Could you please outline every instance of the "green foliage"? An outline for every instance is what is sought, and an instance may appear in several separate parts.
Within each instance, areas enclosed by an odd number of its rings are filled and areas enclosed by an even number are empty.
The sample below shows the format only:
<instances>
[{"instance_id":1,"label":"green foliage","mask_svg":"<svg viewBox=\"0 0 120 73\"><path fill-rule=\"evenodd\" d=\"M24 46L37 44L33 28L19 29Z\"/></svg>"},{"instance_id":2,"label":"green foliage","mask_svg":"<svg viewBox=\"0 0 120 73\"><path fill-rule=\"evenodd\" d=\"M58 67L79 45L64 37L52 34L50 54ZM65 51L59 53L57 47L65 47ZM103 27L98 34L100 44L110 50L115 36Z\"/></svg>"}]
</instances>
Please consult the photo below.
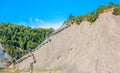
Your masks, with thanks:
<instances>
[{"instance_id":1,"label":"green foliage","mask_svg":"<svg viewBox=\"0 0 120 73\"><path fill-rule=\"evenodd\" d=\"M109 2L108 7L107 5L106 9L114 8L112 7L120 6L111 2Z\"/></svg>"},{"instance_id":2,"label":"green foliage","mask_svg":"<svg viewBox=\"0 0 120 73\"><path fill-rule=\"evenodd\" d=\"M89 14L84 15L82 16L78 16L76 17L71 14L70 15L69 19L66 21L65 22L65 23L70 24L75 24L73 23L79 24L83 21L87 21L92 23L96 21L96 20L99 16L101 14L105 11L109 10L110 9L115 8L113 10L113 14L118 15L120 15L120 6L111 2L107 5L109 6L104 7L106 6L102 6L98 7L98 9L96 11Z\"/></svg>"},{"instance_id":3,"label":"green foliage","mask_svg":"<svg viewBox=\"0 0 120 73\"><path fill-rule=\"evenodd\" d=\"M105 7L104 6L100 6L96 11L96 14L97 16L103 13L105 9Z\"/></svg>"},{"instance_id":4,"label":"green foliage","mask_svg":"<svg viewBox=\"0 0 120 73\"><path fill-rule=\"evenodd\" d=\"M54 30L52 29L34 28L27 27L15 25L10 23L1 23L0 26L0 41L6 50L9 54L17 59L18 59L24 55L27 54L27 50L29 49L33 49L38 46L38 45L44 41L46 36L51 34Z\"/></svg>"},{"instance_id":5,"label":"green foliage","mask_svg":"<svg viewBox=\"0 0 120 73\"><path fill-rule=\"evenodd\" d=\"M74 19L74 15L73 17L72 13L70 13L69 18L70 19Z\"/></svg>"},{"instance_id":6,"label":"green foliage","mask_svg":"<svg viewBox=\"0 0 120 73\"><path fill-rule=\"evenodd\" d=\"M113 14L116 15L120 15L120 6L113 9Z\"/></svg>"}]
</instances>

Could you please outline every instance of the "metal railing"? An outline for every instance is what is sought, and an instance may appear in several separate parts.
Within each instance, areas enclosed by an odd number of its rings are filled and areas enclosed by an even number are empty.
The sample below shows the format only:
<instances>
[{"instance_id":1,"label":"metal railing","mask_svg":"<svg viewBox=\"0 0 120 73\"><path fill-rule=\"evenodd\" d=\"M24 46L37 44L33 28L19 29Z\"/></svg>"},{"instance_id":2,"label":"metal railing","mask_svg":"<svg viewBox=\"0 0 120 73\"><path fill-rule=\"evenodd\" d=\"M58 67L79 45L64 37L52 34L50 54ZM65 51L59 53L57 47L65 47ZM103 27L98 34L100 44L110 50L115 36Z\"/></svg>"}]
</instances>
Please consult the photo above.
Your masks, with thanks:
<instances>
[{"instance_id":1,"label":"metal railing","mask_svg":"<svg viewBox=\"0 0 120 73\"><path fill-rule=\"evenodd\" d=\"M31 51L33 52L37 50L41 47L50 42L51 42L50 36L51 37L57 34L71 26L70 24L64 24L64 26L50 34L50 35L44 42L39 45L34 49ZM28 58L32 56L29 54L26 56L24 56L15 62L17 63L15 64L19 63Z\"/></svg>"}]
</instances>

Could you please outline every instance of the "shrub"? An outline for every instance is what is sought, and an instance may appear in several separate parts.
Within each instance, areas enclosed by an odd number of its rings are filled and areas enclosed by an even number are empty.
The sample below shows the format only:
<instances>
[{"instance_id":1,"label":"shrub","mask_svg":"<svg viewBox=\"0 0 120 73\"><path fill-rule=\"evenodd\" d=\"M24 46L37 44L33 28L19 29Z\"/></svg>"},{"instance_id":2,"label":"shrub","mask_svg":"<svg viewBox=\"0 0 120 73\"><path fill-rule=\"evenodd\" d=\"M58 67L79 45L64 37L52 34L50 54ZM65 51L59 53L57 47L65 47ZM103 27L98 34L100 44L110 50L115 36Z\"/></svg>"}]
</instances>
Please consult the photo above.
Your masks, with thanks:
<instances>
[{"instance_id":1,"label":"shrub","mask_svg":"<svg viewBox=\"0 0 120 73\"><path fill-rule=\"evenodd\" d=\"M108 10L112 10L113 8L113 14L116 15L120 15L120 6L111 2L107 5L109 6L104 7L106 6L101 6L94 12L90 14L87 14L83 16L79 16L75 17L71 14L69 15L69 19L66 21L64 22L66 23L70 24L68 23L73 24L74 23L79 24L83 21L88 21L92 23L96 21L96 20L99 16L101 14L105 11Z\"/></svg>"},{"instance_id":2,"label":"shrub","mask_svg":"<svg viewBox=\"0 0 120 73\"><path fill-rule=\"evenodd\" d=\"M120 15L120 6L113 9L113 14L116 15Z\"/></svg>"}]
</instances>

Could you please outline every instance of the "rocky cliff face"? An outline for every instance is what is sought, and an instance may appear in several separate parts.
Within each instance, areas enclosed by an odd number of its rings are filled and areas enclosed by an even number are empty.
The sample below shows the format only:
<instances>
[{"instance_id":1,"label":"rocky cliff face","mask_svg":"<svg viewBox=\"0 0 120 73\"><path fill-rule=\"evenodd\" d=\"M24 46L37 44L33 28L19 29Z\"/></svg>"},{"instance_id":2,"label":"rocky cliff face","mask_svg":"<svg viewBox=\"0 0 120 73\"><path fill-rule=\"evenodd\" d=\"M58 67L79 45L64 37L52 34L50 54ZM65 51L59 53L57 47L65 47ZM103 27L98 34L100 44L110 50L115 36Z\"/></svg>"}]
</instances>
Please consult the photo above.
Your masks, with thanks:
<instances>
[{"instance_id":1,"label":"rocky cliff face","mask_svg":"<svg viewBox=\"0 0 120 73\"><path fill-rule=\"evenodd\" d=\"M7 61L11 61L12 59L10 55L5 52L5 50L3 50L3 48L0 42L0 68L6 68L8 66Z\"/></svg>"},{"instance_id":2,"label":"rocky cliff face","mask_svg":"<svg viewBox=\"0 0 120 73\"><path fill-rule=\"evenodd\" d=\"M2 45L0 43L0 68L3 68L7 66L3 65L6 63L4 62L5 60L5 52L2 51Z\"/></svg>"},{"instance_id":3,"label":"rocky cliff face","mask_svg":"<svg viewBox=\"0 0 120 73\"><path fill-rule=\"evenodd\" d=\"M33 71L37 73L120 73L120 16L116 16L111 13L113 12L107 12L109 13L104 13L100 15L98 19L92 24L88 22L83 22L79 25L73 25L67 28L55 35L51 37L50 36L51 41L43 46L37 50L33 52L36 62L37 63L33 64ZM26 69L28 69L30 65L33 61L33 59L32 57L28 57L28 58L24 60L17 64L16 65L17 68L21 70Z\"/></svg>"}]
</instances>

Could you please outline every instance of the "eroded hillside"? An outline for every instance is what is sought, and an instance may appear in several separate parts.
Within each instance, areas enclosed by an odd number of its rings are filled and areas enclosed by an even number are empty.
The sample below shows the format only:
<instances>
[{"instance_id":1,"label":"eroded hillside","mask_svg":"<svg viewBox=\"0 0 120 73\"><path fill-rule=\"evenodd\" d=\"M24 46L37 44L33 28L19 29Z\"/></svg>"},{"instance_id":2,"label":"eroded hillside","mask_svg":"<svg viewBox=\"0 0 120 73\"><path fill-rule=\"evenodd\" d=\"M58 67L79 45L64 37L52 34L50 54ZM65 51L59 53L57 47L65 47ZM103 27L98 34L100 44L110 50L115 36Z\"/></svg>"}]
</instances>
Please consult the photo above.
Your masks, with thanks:
<instances>
[{"instance_id":1,"label":"eroded hillside","mask_svg":"<svg viewBox=\"0 0 120 73\"><path fill-rule=\"evenodd\" d=\"M120 71L120 53L119 55L120 49L120 28L120 16L116 16L111 13L113 12L108 12L100 15L96 21L91 25L91 23L84 21L79 25L72 25L69 27L58 33L48 38L52 40L50 42L44 45L37 50L32 53L34 56L36 61L37 62L33 64L33 72L36 73L119 73ZM28 57L28 58L24 60L17 64L16 65L16 69L21 70L25 73L27 70L29 73L30 64L33 62L33 58L32 57Z\"/></svg>"}]
</instances>

